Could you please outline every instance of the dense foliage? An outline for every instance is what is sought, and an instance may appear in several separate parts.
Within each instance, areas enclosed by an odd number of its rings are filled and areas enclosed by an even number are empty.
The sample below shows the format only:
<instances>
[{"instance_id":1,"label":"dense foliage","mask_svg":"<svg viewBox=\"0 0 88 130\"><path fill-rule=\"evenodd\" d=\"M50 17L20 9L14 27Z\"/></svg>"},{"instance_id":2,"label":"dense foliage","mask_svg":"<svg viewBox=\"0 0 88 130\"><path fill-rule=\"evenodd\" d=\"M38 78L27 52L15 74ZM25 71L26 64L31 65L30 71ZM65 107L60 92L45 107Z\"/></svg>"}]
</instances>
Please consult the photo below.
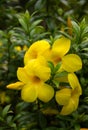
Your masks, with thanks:
<instances>
[{"instance_id":1,"label":"dense foliage","mask_svg":"<svg viewBox=\"0 0 88 130\"><path fill-rule=\"evenodd\" d=\"M87 79L88 71L88 4L87 0L43 0L0 0L0 130L57 130L79 130L83 127L88 128L88 77ZM71 40L71 48L69 53L73 53L78 55L81 57L83 65L81 70L75 73L77 75L82 88L82 94L79 100L79 105L76 111L69 115L65 116L58 114L56 110L51 109L47 109L44 113L41 109L40 103L42 105L42 101L37 102L29 103L23 101L20 97L20 92L16 90L11 90L6 88L7 85L17 81L17 67L24 67L23 59L25 53L32 44L33 43L38 40L47 39L51 45L56 39L61 36L65 36ZM43 105L45 108L49 106L56 106L55 102L51 101Z\"/></svg>"}]
</instances>

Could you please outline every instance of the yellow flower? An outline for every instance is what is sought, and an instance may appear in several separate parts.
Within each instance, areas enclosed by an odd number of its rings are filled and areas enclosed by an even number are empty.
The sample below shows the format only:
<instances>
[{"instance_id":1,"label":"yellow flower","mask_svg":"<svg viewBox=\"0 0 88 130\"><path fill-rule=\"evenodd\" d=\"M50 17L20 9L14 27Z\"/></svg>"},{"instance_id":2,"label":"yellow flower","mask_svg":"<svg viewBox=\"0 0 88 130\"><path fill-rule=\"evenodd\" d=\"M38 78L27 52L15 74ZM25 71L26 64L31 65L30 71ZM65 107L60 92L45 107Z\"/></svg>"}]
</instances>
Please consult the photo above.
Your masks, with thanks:
<instances>
[{"instance_id":1,"label":"yellow flower","mask_svg":"<svg viewBox=\"0 0 88 130\"><path fill-rule=\"evenodd\" d=\"M62 61L62 63L61 67L59 71L63 71L64 70L68 72L74 72L81 69L82 67L82 62L79 56L75 54L67 54L70 48L71 43L70 39L63 37L58 38L60 39L55 40L55 41L51 47L50 45L47 41L43 40L38 41L32 44L28 50L25 54L24 59L24 64L26 65L30 60L38 58L39 56L43 56L45 57L47 61L52 61L54 64L55 66L58 62Z\"/></svg>"},{"instance_id":2,"label":"yellow flower","mask_svg":"<svg viewBox=\"0 0 88 130\"><path fill-rule=\"evenodd\" d=\"M30 81L35 82L33 81L37 82L38 80L39 79L45 82L46 81L50 78L51 74L51 72L50 68L49 68L47 63L44 57L41 56L36 59L31 60L24 68L19 68L17 72L17 75L19 80L24 82L25 83L27 83L27 81L30 82ZM30 80L28 76L25 75L29 75L30 76ZM23 77L24 75L24 79ZM22 80L21 79L22 76Z\"/></svg>"},{"instance_id":3,"label":"yellow flower","mask_svg":"<svg viewBox=\"0 0 88 130\"><path fill-rule=\"evenodd\" d=\"M17 51L21 51L21 49L22 51L21 46L16 46L13 48Z\"/></svg>"},{"instance_id":4,"label":"yellow flower","mask_svg":"<svg viewBox=\"0 0 88 130\"><path fill-rule=\"evenodd\" d=\"M28 51L28 47L25 45L24 45L22 50L26 51L27 49Z\"/></svg>"},{"instance_id":5,"label":"yellow flower","mask_svg":"<svg viewBox=\"0 0 88 130\"><path fill-rule=\"evenodd\" d=\"M61 37L55 41L52 46L45 40L41 40L36 42L32 44L25 54L24 59L24 67L19 67L17 71L17 76L19 80L18 82L8 85L7 84L7 88L16 89L21 90L21 96L24 101L29 102L34 102L37 98L44 102L48 102L49 101L53 98L54 94L54 90L53 87L46 83L51 77L51 70L49 66L48 65L48 61L54 62L52 63L57 66L58 62L61 62L61 66L57 73L54 77L58 82L62 82L69 83L69 85L71 86L62 88L58 91L57 91L55 96L57 103L63 106L61 112L61 114L65 115L69 114L77 109L79 101L79 97L82 93L81 87L77 77L76 76L73 72L74 72L81 69L82 67L82 62L79 56L75 54L67 54L70 48L71 43L70 39L63 37ZM61 77L58 76L58 73L61 73L62 71L71 72Z\"/></svg>"},{"instance_id":6,"label":"yellow flower","mask_svg":"<svg viewBox=\"0 0 88 130\"><path fill-rule=\"evenodd\" d=\"M24 50L24 51L28 49L28 48L25 44L23 47L19 46L15 46L14 49L19 52L23 50Z\"/></svg>"},{"instance_id":7,"label":"yellow flower","mask_svg":"<svg viewBox=\"0 0 88 130\"><path fill-rule=\"evenodd\" d=\"M70 39L64 37L60 37L62 38L57 39L52 46L52 48L50 52L51 54L50 55L50 59L55 65L59 62L61 61L62 62L61 67L59 71L63 71L64 70L68 72L74 72L80 70L82 67L82 62L79 56L75 54L67 54L68 50L69 52L71 42Z\"/></svg>"},{"instance_id":8,"label":"yellow flower","mask_svg":"<svg viewBox=\"0 0 88 130\"><path fill-rule=\"evenodd\" d=\"M63 105L62 109L60 113L63 115L67 115L71 113L77 109L79 101L79 97L82 93L81 87L79 82L78 79L74 73L69 73L68 76L68 80L71 87L71 88L66 87L56 92L56 93L55 97L58 104Z\"/></svg>"},{"instance_id":9,"label":"yellow flower","mask_svg":"<svg viewBox=\"0 0 88 130\"><path fill-rule=\"evenodd\" d=\"M19 88L23 89L21 91L21 96L23 100L29 102L34 102L38 97L41 101L46 102L47 102L51 100L54 95L54 89L52 88L53 87L45 83L50 77L50 73L51 73L50 69L47 65L47 63L44 57L39 57L36 59L30 60L26 66L24 67L19 67L17 71L17 76L20 81L20 84L19 81L17 85L17 83L10 85L6 86L9 88L11 88L11 87L15 89L15 88L17 89L21 89ZM21 86L22 82L23 84L21 88Z\"/></svg>"},{"instance_id":10,"label":"yellow flower","mask_svg":"<svg viewBox=\"0 0 88 130\"><path fill-rule=\"evenodd\" d=\"M53 43L51 51L51 57L50 57L52 62L56 65L60 60L61 62L62 57L69 51L71 42L68 38L62 37L58 39Z\"/></svg>"},{"instance_id":11,"label":"yellow flower","mask_svg":"<svg viewBox=\"0 0 88 130\"><path fill-rule=\"evenodd\" d=\"M45 40L40 40L36 42L31 45L28 50L25 54L24 59L24 64L27 64L31 59L35 59L39 56L46 56L46 52L49 50L50 46L50 44Z\"/></svg>"}]
</instances>

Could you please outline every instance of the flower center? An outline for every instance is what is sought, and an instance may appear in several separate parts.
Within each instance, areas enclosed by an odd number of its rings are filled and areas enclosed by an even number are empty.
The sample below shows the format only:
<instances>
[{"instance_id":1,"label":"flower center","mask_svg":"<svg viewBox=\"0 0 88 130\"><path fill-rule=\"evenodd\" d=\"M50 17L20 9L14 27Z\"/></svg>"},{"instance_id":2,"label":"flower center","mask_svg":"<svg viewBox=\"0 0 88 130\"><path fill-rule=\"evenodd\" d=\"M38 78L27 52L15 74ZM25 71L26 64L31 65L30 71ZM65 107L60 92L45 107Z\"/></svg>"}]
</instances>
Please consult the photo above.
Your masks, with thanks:
<instances>
[{"instance_id":1,"label":"flower center","mask_svg":"<svg viewBox=\"0 0 88 130\"><path fill-rule=\"evenodd\" d=\"M34 83L39 83L41 81L39 77L35 76L34 76L32 80L33 80Z\"/></svg>"},{"instance_id":2,"label":"flower center","mask_svg":"<svg viewBox=\"0 0 88 130\"><path fill-rule=\"evenodd\" d=\"M56 64L61 61L61 58L59 57L55 57L54 60L55 65Z\"/></svg>"}]
</instances>

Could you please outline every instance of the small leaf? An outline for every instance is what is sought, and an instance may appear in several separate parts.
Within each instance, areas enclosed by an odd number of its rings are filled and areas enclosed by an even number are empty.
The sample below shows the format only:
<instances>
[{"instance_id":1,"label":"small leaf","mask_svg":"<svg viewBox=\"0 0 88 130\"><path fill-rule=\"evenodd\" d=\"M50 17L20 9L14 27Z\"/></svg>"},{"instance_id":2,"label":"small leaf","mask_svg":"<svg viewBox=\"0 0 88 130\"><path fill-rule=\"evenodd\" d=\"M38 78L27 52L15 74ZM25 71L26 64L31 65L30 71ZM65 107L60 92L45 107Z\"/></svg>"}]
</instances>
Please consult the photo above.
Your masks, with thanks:
<instances>
[{"instance_id":1,"label":"small leaf","mask_svg":"<svg viewBox=\"0 0 88 130\"><path fill-rule=\"evenodd\" d=\"M60 33L64 36L70 39L72 39L72 37L65 32L61 31L58 32Z\"/></svg>"},{"instance_id":2,"label":"small leaf","mask_svg":"<svg viewBox=\"0 0 88 130\"><path fill-rule=\"evenodd\" d=\"M27 9L25 13L25 17L29 22L29 20L31 17L28 10Z\"/></svg>"},{"instance_id":3,"label":"small leaf","mask_svg":"<svg viewBox=\"0 0 88 130\"><path fill-rule=\"evenodd\" d=\"M27 25L23 19L21 18L19 18L19 22L22 26L25 31L27 31L28 30Z\"/></svg>"},{"instance_id":4,"label":"small leaf","mask_svg":"<svg viewBox=\"0 0 88 130\"><path fill-rule=\"evenodd\" d=\"M46 3L46 0L37 0L35 6L35 10L39 10L43 9Z\"/></svg>"},{"instance_id":5,"label":"small leaf","mask_svg":"<svg viewBox=\"0 0 88 130\"><path fill-rule=\"evenodd\" d=\"M81 50L85 51L88 51L88 48L84 48Z\"/></svg>"},{"instance_id":6,"label":"small leaf","mask_svg":"<svg viewBox=\"0 0 88 130\"><path fill-rule=\"evenodd\" d=\"M47 123L45 116L41 113L39 113L38 117L40 126L41 128L45 128Z\"/></svg>"},{"instance_id":7,"label":"small leaf","mask_svg":"<svg viewBox=\"0 0 88 130\"><path fill-rule=\"evenodd\" d=\"M63 72L59 73L61 72L56 73L55 78L64 77L62 76L67 76L68 72L64 71Z\"/></svg>"},{"instance_id":8,"label":"small leaf","mask_svg":"<svg viewBox=\"0 0 88 130\"><path fill-rule=\"evenodd\" d=\"M77 44L78 43L80 36L80 31L81 33L80 28L80 27L76 22L72 21L73 31L75 33L76 39Z\"/></svg>"},{"instance_id":9,"label":"small leaf","mask_svg":"<svg viewBox=\"0 0 88 130\"><path fill-rule=\"evenodd\" d=\"M37 20L33 22L30 28L30 31L34 28L40 23L42 22L41 18L40 20Z\"/></svg>"},{"instance_id":10,"label":"small leaf","mask_svg":"<svg viewBox=\"0 0 88 130\"><path fill-rule=\"evenodd\" d=\"M11 105L12 104L8 105L3 109L2 113L2 117L5 117L7 114L11 106Z\"/></svg>"},{"instance_id":11,"label":"small leaf","mask_svg":"<svg viewBox=\"0 0 88 130\"><path fill-rule=\"evenodd\" d=\"M84 115L82 120L84 121L88 121L88 115Z\"/></svg>"},{"instance_id":12,"label":"small leaf","mask_svg":"<svg viewBox=\"0 0 88 130\"><path fill-rule=\"evenodd\" d=\"M59 62L56 66L54 70L56 72L60 69L61 65L61 62Z\"/></svg>"},{"instance_id":13,"label":"small leaf","mask_svg":"<svg viewBox=\"0 0 88 130\"><path fill-rule=\"evenodd\" d=\"M86 37L84 36L88 35L88 27L86 26L83 31L82 33L82 37Z\"/></svg>"},{"instance_id":14,"label":"small leaf","mask_svg":"<svg viewBox=\"0 0 88 130\"><path fill-rule=\"evenodd\" d=\"M59 82L57 80L53 80L53 84L54 83L56 88L59 88Z\"/></svg>"},{"instance_id":15,"label":"small leaf","mask_svg":"<svg viewBox=\"0 0 88 130\"><path fill-rule=\"evenodd\" d=\"M13 116L7 116L6 121L8 124L12 125L13 120Z\"/></svg>"},{"instance_id":16,"label":"small leaf","mask_svg":"<svg viewBox=\"0 0 88 130\"><path fill-rule=\"evenodd\" d=\"M79 34L80 30L80 27L79 26L76 22L72 21L73 28L76 33Z\"/></svg>"},{"instance_id":17,"label":"small leaf","mask_svg":"<svg viewBox=\"0 0 88 130\"><path fill-rule=\"evenodd\" d=\"M51 71L52 74L54 70L54 64L50 61L48 61L48 66L50 67Z\"/></svg>"}]
</instances>

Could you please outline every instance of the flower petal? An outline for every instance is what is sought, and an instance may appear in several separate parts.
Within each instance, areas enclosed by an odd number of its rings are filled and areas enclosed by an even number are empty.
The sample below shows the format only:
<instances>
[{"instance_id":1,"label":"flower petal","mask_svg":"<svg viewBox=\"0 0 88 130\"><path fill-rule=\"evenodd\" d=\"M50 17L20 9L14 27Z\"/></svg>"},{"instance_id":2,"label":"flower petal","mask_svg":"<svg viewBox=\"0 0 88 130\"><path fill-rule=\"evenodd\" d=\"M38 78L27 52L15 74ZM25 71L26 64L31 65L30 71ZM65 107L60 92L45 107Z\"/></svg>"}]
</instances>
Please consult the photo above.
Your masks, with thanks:
<instances>
[{"instance_id":1,"label":"flower petal","mask_svg":"<svg viewBox=\"0 0 88 130\"><path fill-rule=\"evenodd\" d=\"M68 72L74 72L80 70L82 67L82 62L79 56L75 54L69 54L65 56L62 58L62 65L63 69L67 71Z\"/></svg>"},{"instance_id":2,"label":"flower petal","mask_svg":"<svg viewBox=\"0 0 88 130\"><path fill-rule=\"evenodd\" d=\"M54 43L52 47L52 52L55 56L56 54L58 58L58 56L61 57L62 57L69 51L71 42L70 39L64 37L60 37L62 38L57 39Z\"/></svg>"},{"instance_id":3,"label":"flower petal","mask_svg":"<svg viewBox=\"0 0 88 130\"><path fill-rule=\"evenodd\" d=\"M69 83L74 91L75 88L78 88L76 89L80 96L82 94L82 90L79 82L77 76L73 73L69 73L68 75L68 79Z\"/></svg>"},{"instance_id":4,"label":"flower petal","mask_svg":"<svg viewBox=\"0 0 88 130\"><path fill-rule=\"evenodd\" d=\"M63 107L60 113L62 115L69 115L70 114L77 109L79 101L79 97L77 96L73 96L75 97L71 98L68 104L63 106Z\"/></svg>"},{"instance_id":5,"label":"flower petal","mask_svg":"<svg viewBox=\"0 0 88 130\"><path fill-rule=\"evenodd\" d=\"M6 86L7 88L11 89L15 89L19 90L23 88L24 84L23 82L15 82L17 83L13 83Z\"/></svg>"},{"instance_id":6,"label":"flower petal","mask_svg":"<svg viewBox=\"0 0 88 130\"><path fill-rule=\"evenodd\" d=\"M37 92L35 86L32 84L28 84L24 86L21 92L21 96L24 101L29 102L34 102L37 98Z\"/></svg>"},{"instance_id":7,"label":"flower petal","mask_svg":"<svg viewBox=\"0 0 88 130\"><path fill-rule=\"evenodd\" d=\"M38 58L34 60L31 60L25 67L25 69L29 76L30 75L37 76L40 80L47 81L50 77L51 71L49 67L48 67L46 63L45 65L45 58L41 57L42 58ZM44 65L43 63L44 60Z\"/></svg>"},{"instance_id":8,"label":"flower petal","mask_svg":"<svg viewBox=\"0 0 88 130\"><path fill-rule=\"evenodd\" d=\"M29 75L26 73L25 68L19 67L17 71L17 75L18 79L24 83L28 83L29 81Z\"/></svg>"},{"instance_id":9,"label":"flower petal","mask_svg":"<svg viewBox=\"0 0 88 130\"><path fill-rule=\"evenodd\" d=\"M39 56L42 55L40 56L45 56L46 55L46 51L50 48L50 44L45 40L41 40L39 41L38 41L32 44L28 50L25 54L24 59L24 64L27 64L31 59L35 59Z\"/></svg>"},{"instance_id":10,"label":"flower petal","mask_svg":"<svg viewBox=\"0 0 88 130\"><path fill-rule=\"evenodd\" d=\"M38 87L37 90L38 88L38 97L41 101L46 102L50 101L53 97L54 95L54 88L53 90L52 86L49 85L44 83L43 85Z\"/></svg>"},{"instance_id":11,"label":"flower petal","mask_svg":"<svg viewBox=\"0 0 88 130\"><path fill-rule=\"evenodd\" d=\"M63 88L65 89L62 89L56 92L55 98L58 104L63 105L69 104L68 103L71 97L71 89L67 88Z\"/></svg>"}]
</instances>

